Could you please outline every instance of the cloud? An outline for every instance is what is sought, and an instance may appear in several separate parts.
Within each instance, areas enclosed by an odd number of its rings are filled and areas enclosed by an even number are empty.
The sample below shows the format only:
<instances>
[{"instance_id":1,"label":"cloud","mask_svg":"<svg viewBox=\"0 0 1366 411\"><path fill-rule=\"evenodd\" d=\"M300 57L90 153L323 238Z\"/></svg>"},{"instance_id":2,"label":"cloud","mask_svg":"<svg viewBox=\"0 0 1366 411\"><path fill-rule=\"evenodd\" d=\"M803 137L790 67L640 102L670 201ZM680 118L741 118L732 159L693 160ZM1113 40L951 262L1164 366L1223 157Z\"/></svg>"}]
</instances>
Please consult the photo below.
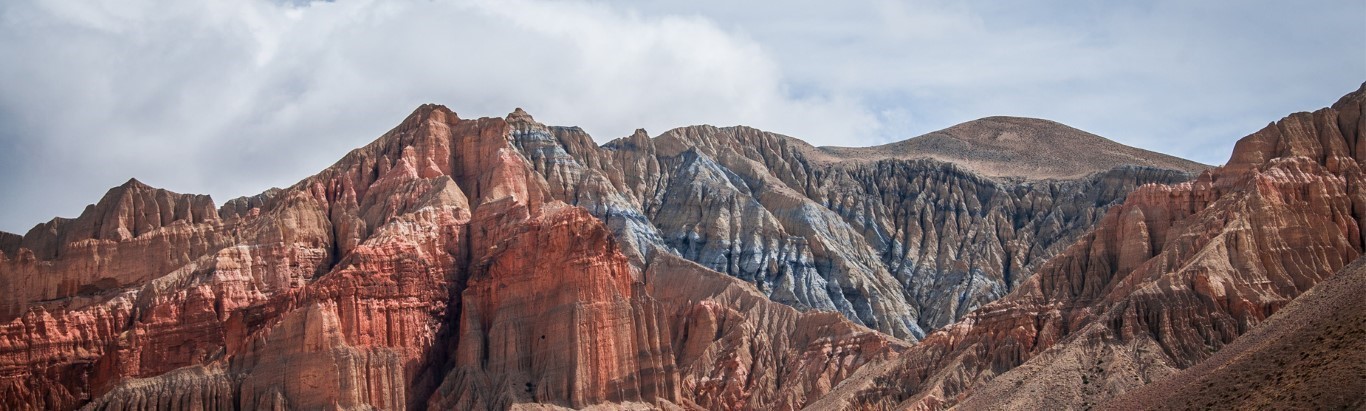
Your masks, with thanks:
<instances>
[{"instance_id":1,"label":"cloud","mask_svg":"<svg viewBox=\"0 0 1366 411\"><path fill-rule=\"evenodd\" d=\"M714 17L720 27L748 34L782 64L788 81L800 87L824 88L855 97L880 118L878 139L899 140L972 119L994 115L1017 115L1053 119L1129 144L1213 163L1223 163L1235 140L1291 112L1321 108L1366 81L1366 38L1359 30L1366 3L1355 1L1296 3L1261 1L1210 1L1082 2L1053 0L977 3L946 1L858 0L843 2L799 2L786 6L706 0L688 1L617 1L618 5L651 14L696 14Z\"/></svg>"},{"instance_id":2,"label":"cloud","mask_svg":"<svg viewBox=\"0 0 1366 411\"><path fill-rule=\"evenodd\" d=\"M86 2L19 2L0 5L0 53L7 61L1 69L0 110L4 143L15 147L0 154L0 191L6 198L0 212L0 228L21 232L54 214L73 216L107 188L132 177L178 191L211 193L218 201L292 183L380 135L420 103L445 103L465 117L501 116L521 106L548 123L583 126L602 143L643 126L656 133L687 124L744 124L801 135L829 144L856 140L874 127L876 117L848 98L825 95L793 96L778 66L756 42L728 33L702 17L646 16L595 3L520 1L351 1L307 4L224 1L166 3L122 0Z\"/></svg>"},{"instance_id":3,"label":"cloud","mask_svg":"<svg viewBox=\"0 0 1366 411\"><path fill-rule=\"evenodd\" d=\"M601 143L643 126L653 133L688 124L748 125L796 136L820 145L866 145L898 140L988 115L1019 115L1053 119L1126 143L1211 163L1223 162L1234 140L1290 112L1320 108L1366 80L1366 40L1358 29L1366 4L1350 0L1293 4L1266 2L1161 0L1130 4L1035 1L969 5L961 2L888 0L756 2L696 1L402 0L285 1L20 0L0 2L0 229L21 232L54 215L73 216L107 189L131 177L178 191L212 194L217 201L295 182L380 135L422 102L444 103L465 117L499 116L521 106L545 123L583 126Z\"/></svg>"}]
</instances>

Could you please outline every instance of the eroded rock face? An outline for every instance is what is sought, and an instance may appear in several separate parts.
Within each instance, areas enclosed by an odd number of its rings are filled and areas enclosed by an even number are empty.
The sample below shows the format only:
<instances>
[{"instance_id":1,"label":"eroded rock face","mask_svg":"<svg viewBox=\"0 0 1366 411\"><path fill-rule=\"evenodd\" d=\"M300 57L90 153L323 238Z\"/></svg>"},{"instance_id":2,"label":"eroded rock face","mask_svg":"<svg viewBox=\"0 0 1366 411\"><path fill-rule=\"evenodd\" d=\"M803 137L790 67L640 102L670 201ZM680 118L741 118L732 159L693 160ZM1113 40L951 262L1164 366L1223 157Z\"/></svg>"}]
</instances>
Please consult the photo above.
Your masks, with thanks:
<instances>
[{"instance_id":1,"label":"eroded rock face","mask_svg":"<svg viewBox=\"0 0 1366 411\"><path fill-rule=\"evenodd\" d=\"M208 197L169 193L130 180L75 219L51 221L22 236L0 234L0 288L20 291L0 297L0 406L9 409L426 409L546 409L571 408L796 409L1092 405L1200 362L1360 255L1363 241L1362 90L1327 109L1294 115L1240 142L1230 164L1186 181L1200 166L1086 137L1052 123L1007 119L958 126L917 142L864 149L813 148L794 139L746 128L688 127L650 138L643 131L600 147L578 129L542 126L520 110L503 119L463 120L442 106L424 106L385 136L293 186L229 201L215 211ZM1002 163L1011 146L1058 137L1101 152L1061 174L1028 156L1019 164ZM910 339L939 328L914 347L864 326Z\"/></svg>"},{"instance_id":2,"label":"eroded rock face","mask_svg":"<svg viewBox=\"0 0 1366 411\"><path fill-rule=\"evenodd\" d=\"M15 308L0 332L7 371L0 380L7 408L71 408L96 398L91 407L136 409L186 403L245 408L315 408L324 406L402 408L429 387L415 384L448 313L451 291L458 282L468 250L463 230L472 210L461 184L474 184L476 177L455 182L452 163L483 169L480 157L451 159L444 146L481 140L482 133L501 137L503 124L498 120L462 122L440 107L424 107L391 133L295 186L213 210L207 197L177 195L132 182L114 190L75 221L56 220L29 233L14 256L0 259L0 280L10 287L42 291L4 303ZM200 390L166 389L196 382L207 384ZM43 250L57 250L44 259Z\"/></svg>"},{"instance_id":3,"label":"eroded rock face","mask_svg":"<svg viewBox=\"0 0 1366 411\"><path fill-rule=\"evenodd\" d=\"M906 345L830 313L804 313L768 300L738 280L680 260L645 265L633 244L622 245L594 214L555 199L558 192L511 142L514 129L503 119L462 120L442 106L423 106L391 132L294 186L229 201L216 211L207 197L174 194L133 181L114 189L79 218L42 224L24 237L0 235L0 287L15 291L0 298L0 405L7 409L416 409L433 408L494 409L548 407L698 408L700 404L745 409L804 406L866 364L888 360ZM751 374L761 377L714 381L709 376Z\"/></svg>"},{"instance_id":4,"label":"eroded rock face","mask_svg":"<svg viewBox=\"0 0 1366 411\"><path fill-rule=\"evenodd\" d=\"M1366 259L1359 259L1295 299L1256 328L1195 366L1106 402L1101 409L1189 409L1222 407L1244 409L1359 409L1366 405L1366 334L1366 305L1361 304L1361 297L1366 294Z\"/></svg>"},{"instance_id":5,"label":"eroded rock face","mask_svg":"<svg viewBox=\"0 0 1366 411\"><path fill-rule=\"evenodd\" d=\"M680 375L681 389L690 404L709 410L800 409L821 397L862 367L887 362L910 345L852 323L834 312L802 312L769 300L751 284L721 274L675 256L663 255L652 264L646 274L648 290L659 302L668 328Z\"/></svg>"},{"instance_id":6,"label":"eroded rock face","mask_svg":"<svg viewBox=\"0 0 1366 411\"><path fill-rule=\"evenodd\" d=\"M960 322L930 336L900 358L897 365L853 377L839 395L826 396L818 406L837 407L933 409L957 404L967 408L1087 407L1198 363L1267 319L1294 299L1360 256L1363 247L1362 225L1366 204L1366 179L1360 166L1366 157L1359 140L1366 129L1365 86L1329 107L1312 113L1297 113L1239 141L1228 164L1183 184L1143 186L1106 214L1097 228L1048 262L1013 294L983 307Z\"/></svg>"},{"instance_id":7,"label":"eroded rock face","mask_svg":"<svg viewBox=\"0 0 1366 411\"><path fill-rule=\"evenodd\" d=\"M474 272L463 292L459 336L456 342L454 366L431 402L432 409L504 409L517 402L539 402L581 407L602 402L679 401L677 375L666 333L659 324L659 307L645 291L638 273L618 251L607 230L583 209L558 205L520 226L512 233L486 248L487 252L474 265ZM478 214L476 227L503 227L502 219L519 219L517 210L494 209Z\"/></svg>"},{"instance_id":8,"label":"eroded rock face","mask_svg":"<svg viewBox=\"0 0 1366 411\"><path fill-rule=\"evenodd\" d=\"M519 110L508 117L514 143L545 178L555 198L587 208L611 227L631 258L644 263L658 253L677 255L756 285L769 298L798 308L838 311L855 322L904 338L916 339L1015 289L1043 262L1093 226L1109 207L1139 185L1185 181L1203 165L1128 147L1055 123L1028 119L985 119L896 144L870 148L817 148L792 138L743 127L720 128L701 126L676 129L652 139L642 131L599 147L578 128L546 127ZM1085 159L1085 164L1048 163L1023 148L1030 145L1054 147L1050 153ZM953 150L937 148L947 135L964 145ZM1003 167L1013 149L1019 164ZM1053 173L1062 164L1069 173Z\"/></svg>"}]
</instances>

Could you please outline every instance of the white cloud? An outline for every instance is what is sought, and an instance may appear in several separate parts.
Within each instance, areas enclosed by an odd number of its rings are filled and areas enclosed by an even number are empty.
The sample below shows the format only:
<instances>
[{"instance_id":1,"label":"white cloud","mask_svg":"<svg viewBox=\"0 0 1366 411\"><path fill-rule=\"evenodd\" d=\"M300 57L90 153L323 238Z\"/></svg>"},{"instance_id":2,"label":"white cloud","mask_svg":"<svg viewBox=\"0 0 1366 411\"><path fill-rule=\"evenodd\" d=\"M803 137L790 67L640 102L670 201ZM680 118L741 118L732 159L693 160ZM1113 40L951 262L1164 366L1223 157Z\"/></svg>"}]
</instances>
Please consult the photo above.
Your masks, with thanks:
<instances>
[{"instance_id":1,"label":"white cloud","mask_svg":"<svg viewBox=\"0 0 1366 411\"><path fill-rule=\"evenodd\" d=\"M1265 1L1212 1L1082 2L1055 0L996 2L962 2L935 0L858 0L842 2L799 2L786 6L713 0L677 1L617 1L621 7L636 7L648 14L696 13L715 17L721 27L749 34L780 62L790 83L856 96L873 112L885 114L878 137L888 140L903 139L960 122L991 115L1019 115L1053 119L1130 144L1217 164L1226 159L1234 140L1292 112L1320 108L1366 81L1366 39L1359 28L1366 4L1355 0L1289 3Z\"/></svg>"},{"instance_id":2,"label":"white cloud","mask_svg":"<svg viewBox=\"0 0 1366 411\"><path fill-rule=\"evenodd\" d=\"M644 16L600 4L576 2L510 1L391 2L349 1L298 6L246 1L177 2L97 1L90 4L50 1L0 5L0 54L7 56L0 74L11 80L0 84L0 112L15 120L4 125L4 138L18 147L3 159L5 207L0 210L0 228L22 231L55 213L72 217L107 188L133 176L155 185L188 192L208 192L220 201L292 182L323 167L391 127L419 103L445 103L465 117L500 116L520 106L550 123L583 126L602 143L643 126L656 133L689 123L744 124L806 136L829 145L872 133L875 117L847 98L789 96L780 67L753 41L731 34L700 17Z\"/></svg>"},{"instance_id":3,"label":"white cloud","mask_svg":"<svg viewBox=\"0 0 1366 411\"><path fill-rule=\"evenodd\" d=\"M1366 4L1352 0L1286 5L1272 2L1163 0L1130 4L1065 2L1054 0L976 4L935 0L736 2L727 1L345 0L334 3L286 1L15 0L0 5L0 230L21 231L54 215L73 216L107 188L132 177L175 190L211 194L219 201L293 183L384 132L420 103L442 102L466 117L499 116L520 105L546 123L583 126L602 143L642 126L654 133L689 124L749 125L797 136L820 145L863 145L901 139L988 115L1022 115L1053 119L1127 143L1213 163L1224 160L1234 139L1288 113L1325 106L1366 79L1366 40L1359 31Z\"/></svg>"}]
</instances>

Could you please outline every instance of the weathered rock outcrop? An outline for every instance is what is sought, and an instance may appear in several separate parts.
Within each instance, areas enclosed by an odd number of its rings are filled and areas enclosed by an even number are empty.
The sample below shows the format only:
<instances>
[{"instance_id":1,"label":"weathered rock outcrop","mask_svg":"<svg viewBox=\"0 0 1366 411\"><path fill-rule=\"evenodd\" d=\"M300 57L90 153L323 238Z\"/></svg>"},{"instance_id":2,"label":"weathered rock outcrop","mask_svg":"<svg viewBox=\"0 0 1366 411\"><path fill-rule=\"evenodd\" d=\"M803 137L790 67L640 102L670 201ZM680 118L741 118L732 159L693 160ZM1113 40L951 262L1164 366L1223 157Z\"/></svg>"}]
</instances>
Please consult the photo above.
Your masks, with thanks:
<instances>
[{"instance_id":1,"label":"weathered rock outcrop","mask_svg":"<svg viewBox=\"0 0 1366 411\"><path fill-rule=\"evenodd\" d=\"M0 287L17 291L0 296L0 407L7 409L403 409L442 408L505 409L534 403L550 407L698 407L698 403L752 410L777 404L796 409L815 399L862 366L889 358L906 345L830 313L804 313L767 300L737 280L689 263L663 258L648 266L631 260L605 225L585 210L553 199L551 187L512 143L513 129L504 119L463 120L442 106L423 106L391 132L296 185L229 201L216 211L207 197L175 194L130 180L73 220L55 219L24 236L0 235ZM712 375L761 377L712 382Z\"/></svg>"},{"instance_id":2,"label":"weathered rock outcrop","mask_svg":"<svg viewBox=\"0 0 1366 411\"><path fill-rule=\"evenodd\" d=\"M829 392L836 385L865 365L886 362L909 345L852 323L834 312L804 312L768 300L753 285L721 274L675 256L663 255L652 264L646 274L648 288L660 303L669 328L683 392L692 404L711 410L778 409L799 409Z\"/></svg>"},{"instance_id":3,"label":"weathered rock outcrop","mask_svg":"<svg viewBox=\"0 0 1366 411\"><path fill-rule=\"evenodd\" d=\"M1237 358L1218 357L1230 374L1180 373L1243 337L1361 255L1366 239L1364 86L1325 110L1293 115L1239 142L1228 165L1190 177L1203 166L1122 146L1051 122L992 117L901 143L865 149L811 147L795 139L746 128L687 127L651 138L643 132L599 146L578 128L547 127L519 109L506 118L462 119L442 106L423 106L391 132L296 185L229 201L216 210L208 197L171 193L130 180L74 219L55 219L21 236L0 233L0 289L16 290L0 296L0 407L8 409L556 409L560 408L791 409L1095 406L1155 380L1195 393L1216 392L1186 384L1253 369ZM1356 330L1338 327L1296 350L1342 345ZM1283 388L1230 388L1252 405ZM934 331L913 347L888 335L918 337ZM1050 150L1022 154L1021 147L1041 144ZM1272 350L1251 340L1247 353ZM1325 381L1309 371L1304 384Z\"/></svg>"},{"instance_id":4,"label":"weathered rock outcrop","mask_svg":"<svg viewBox=\"0 0 1366 411\"><path fill-rule=\"evenodd\" d=\"M1366 259L1360 259L1295 299L1260 325L1197 365L1109 401L1101 408L1114 409L1204 409L1219 408L1252 409L1360 409L1366 405L1366 305L1360 304L1366 292Z\"/></svg>"},{"instance_id":5,"label":"weathered rock outcrop","mask_svg":"<svg viewBox=\"0 0 1366 411\"><path fill-rule=\"evenodd\" d=\"M470 159L432 153L450 144L482 140L480 131L501 137L501 120L460 122L444 109L425 107L394 131L314 177L261 198L247 210L214 210L207 197L174 195L133 181L113 191L79 218L40 226L28 235L14 257L0 259L0 282L44 293L3 301L18 312L0 327L0 357L6 366L0 381L6 408L71 408L97 397L96 408L134 409L189 402L246 408L311 408L324 406L402 408L426 388L412 383L425 365L438 330L445 324L452 286L457 282L465 252L463 226L470 218L470 205L453 175L451 163L486 171L474 149ZM204 382L203 390L166 390L189 379ZM200 367L200 372L182 372L183 367ZM229 390L217 385L229 380Z\"/></svg>"},{"instance_id":6,"label":"weathered rock outcrop","mask_svg":"<svg viewBox=\"0 0 1366 411\"><path fill-rule=\"evenodd\" d=\"M582 407L596 403L651 400L678 402L677 374L665 331L658 323L658 306L644 291L638 271L620 254L605 227L582 209L556 205L530 220L512 226L514 230L483 249L489 250L474 263L472 275L461 297L462 306L453 367L431 404L433 409L504 409L518 402L543 402ZM476 230L509 228L503 219L526 220L525 211L490 205L476 216Z\"/></svg>"},{"instance_id":7,"label":"weathered rock outcrop","mask_svg":"<svg viewBox=\"0 0 1366 411\"><path fill-rule=\"evenodd\" d=\"M1360 168L1366 157L1360 138L1366 130L1365 85L1327 109L1292 115L1239 141L1228 164L1183 184L1144 186L1130 195L1123 205L1111 209L1093 232L1082 237L1009 296L980 308L962 321L933 334L889 366L852 377L837 395L826 396L817 407L937 408L958 404L966 408L1087 407L1201 362L1358 257L1363 249L1362 224L1366 215L1366 177Z\"/></svg>"},{"instance_id":8,"label":"weathered rock outcrop","mask_svg":"<svg viewBox=\"0 0 1366 411\"><path fill-rule=\"evenodd\" d=\"M13 258L50 261L50 264L19 265L1 280L10 292L0 296L0 319L10 319L22 313L31 301L55 300L96 294L128 285L141 283L185 265L190 259L222 245L191 226L218 224L218 214L208 196L182 195L150 187L136 180L130 180L124 184L109 190L99 202L89 206L75 219L57 219L36 226L17 241L10 234L5 253ZM57 259L66 255L94 255L87 259ZM149 260L145 256L165 256Z\"/></svg>"},{"instance_id":9,"label":"weathered rock outcrop","mask_svg":"<svg viewBox=\"0 0 1366 411\"><path fill-rule=\"evenodd\" d=\"M649 262L656 253L675 254L754 284L771 299L802 309L834 310L859 323L900 337L918 338L1011 291L1041 264L1094 225L1105 209L1142 184L1181 182L1205 167L1191 162L1131 148L1053 122L993 117L891 145L871 148L817 148L792 138L743 127L687 126L650 139L643 130L600 147L578 128L542 126L520 110L509 116L514 143L549 183L554 198L587 208L610 226L634 261ZM1035 146L1051 146L1047 154L1085 160L1046 161ZM962 147L938 148L951 135Z\"/></svg>"}]
</instances>

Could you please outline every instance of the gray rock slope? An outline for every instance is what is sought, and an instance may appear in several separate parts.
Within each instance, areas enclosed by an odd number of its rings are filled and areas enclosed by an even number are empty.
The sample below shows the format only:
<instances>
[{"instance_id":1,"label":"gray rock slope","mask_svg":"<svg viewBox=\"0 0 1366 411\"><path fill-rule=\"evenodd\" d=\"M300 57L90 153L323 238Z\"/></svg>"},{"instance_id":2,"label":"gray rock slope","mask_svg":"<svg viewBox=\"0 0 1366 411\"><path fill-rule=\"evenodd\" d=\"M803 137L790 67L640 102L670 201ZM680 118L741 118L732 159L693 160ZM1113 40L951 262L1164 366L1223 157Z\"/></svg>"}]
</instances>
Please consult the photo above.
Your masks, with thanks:
<instances>
[{"instance_id":1,"label":"gray rock slope","mask_svg":"<svg viewBox=\"0 0 1366 411\"><path fill-rule=\"evenodd\" d=\"M837 311L856 322L902 338L917 339L1010 292L1040 264L1092 227L1109 207L1142 184L1184 182L1206 166L1172 157L1132 148L1055 123L1029 119L992 118L964 124L901 143L869 148L817 148L793 138L744 127L697 126L674 129L652 138L643 131L599 146L580 128L545 126L519 109L507 117L515 129L510 138L550 184L558 199L586 208L609 225L630 257L646 266L656 253L671 253L754 284L772 299L798 308ZM1055 156L1086 157L1062 170L1045 162ZM1048 145L1049 157L1028 154L1030 147ZM1012 164L1011 149L1020 153ZM956 144L942 144L949 135Z\"/></svg>"}]
</instances>

